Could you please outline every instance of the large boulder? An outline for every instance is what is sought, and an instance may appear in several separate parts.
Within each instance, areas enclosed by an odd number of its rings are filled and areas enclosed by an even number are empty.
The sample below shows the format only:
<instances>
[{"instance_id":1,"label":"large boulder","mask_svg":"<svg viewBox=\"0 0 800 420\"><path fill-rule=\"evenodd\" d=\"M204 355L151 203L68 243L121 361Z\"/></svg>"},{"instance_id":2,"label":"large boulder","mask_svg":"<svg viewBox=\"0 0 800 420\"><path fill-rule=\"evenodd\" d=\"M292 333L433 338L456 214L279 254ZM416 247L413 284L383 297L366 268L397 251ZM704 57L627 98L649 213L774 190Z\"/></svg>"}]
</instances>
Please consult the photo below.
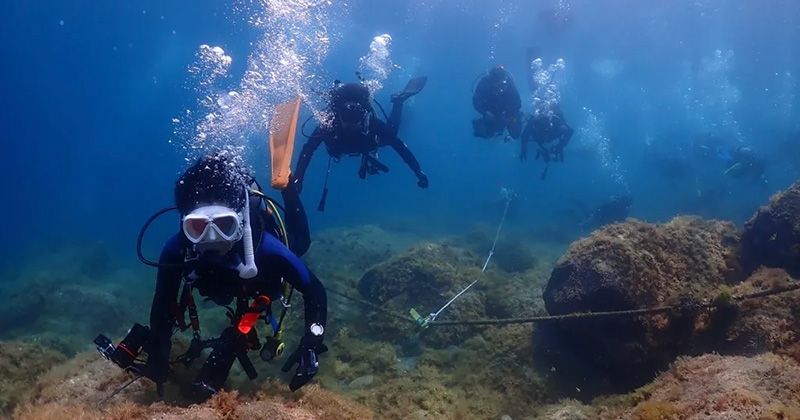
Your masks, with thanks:
<instances>
[{"instance_id":1,"label":"large boulder","mask_svg":"<svg viewBox=\"0 0 800 420\"><path fill-rule=\"evenodd\" d=\"M750 220L746 222L742 236L742 244L743 260L747 268L752 270L760 265L783 268L796 276L800 275L800 182L796 182L789 189L773 196L767 206L762 206Z\"/></svg>"},{"instance_id":2,"label":"large boulder","mask_svg":"<svg viewBox=\"0 0 800 420\"><path fill-rule=\"evenodd\" d=\"M655 225L633 220L605 227L596 231L589 237L573 243L566 254L557 262L543 295L547 311L553 315L577 312L617 311L675 304L688 296L696 300L710 299L719 294L721 289L742 280L743 274L738 262L739 252L739 235L734 224L680 216L665 225ZM692 338L699 333L698 327L709 328L713 321L698 322L695 313L665 313L643 316L611 317L565 321L551 327L564 342L558 344L567 346L582 359L613 379L614 383L635 386L645 382L690 346Z\"/></svg>"},{"instance_id":3,"label":"large boulder","mask_svg":"<svg viewBox=\"0 0 800 420\"><path fill-rule=\"evenodd\" d=\"M472 252L438 243L421 243L406 252L375 266L365 273L358 285L359 293L368 300L388 310L406 316L411 308L415 308L424 316L440 307L465 286L480 276L480 261ZM441 318L451 320L465 320L485 317L485 299L480 287L476 287L448 308ZM407 334L413 331L413 324L377 313L369 319L368 326L371 336L383 339L396 339L398 334ZM442 346L460 343L471 334L472 330L464 327L426 329L423 338L430 344Z\"/></svg>"}]
</instances>

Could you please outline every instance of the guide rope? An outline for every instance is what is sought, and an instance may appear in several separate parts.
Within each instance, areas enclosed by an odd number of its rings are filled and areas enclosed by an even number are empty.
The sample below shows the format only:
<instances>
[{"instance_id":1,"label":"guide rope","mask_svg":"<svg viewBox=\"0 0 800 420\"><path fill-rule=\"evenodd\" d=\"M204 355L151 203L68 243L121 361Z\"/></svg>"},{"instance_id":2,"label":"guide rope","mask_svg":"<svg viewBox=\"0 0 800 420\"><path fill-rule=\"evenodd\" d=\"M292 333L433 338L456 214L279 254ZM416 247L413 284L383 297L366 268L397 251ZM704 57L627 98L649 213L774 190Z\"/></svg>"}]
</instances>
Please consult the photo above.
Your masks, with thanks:
<instances>
[{"instance_id":1,"label":"guide rope","mask_svg":"<svg viewBox=\"0 0 800 420\"><path fill-rule=\"evenodd\" d=\"M715 300L701 303L686 303L628 310L593 312L580 312L556 315L521 318L487 319L460 321L437 321L430 324L436 326L477 325L499 325L533 323L564 320L569 319L595 318L628 315L645 315L683 310L702 309L709 309L721 307L744 300L761 298L800 290L800 281L795 284L769 289L744 295L732 296L728 302L720 302Z\"/></svg>"},{"instance_id":2,"label":"guide rope","mask_svg":"<svg viewBox=\"0 0 800 420\"><path fill-rule=\"evenodd\" d=\"M729 300L725 301L714 300L700 303L685 302L677 304L626 310L591 312L578 312L556 315L510 318L468 320L462 321L429 321L425 326L483 326L522 324L568 320L620 316L648 315L683 310L709 309L722 307L746 300L762 298L800 290L800 282L794 282L794 284L782 286L748 294L731 296ZM372 303L329 288L326 289L333 294L363 305L388 316L419 325L419 321L389 310Z\"/></svg>"},{"instance_id":3,"label":"guide rope","mask_svg":"<svg viewBox=\"0 0 800 420\"><path fill-rule=\"evenodd\" d=\"M409 312L412 318L421 328L425 328L430 324L435 321L438 316L448 307L477 283L482 278L479 276L458 293L454 296L437 311L429 314L427 317L423 318L413 307ZM514 196L513 190L502 188L501 193L505 199L505 206L499 223L497 227L492 246L488 255L482 267L481 274L484 273L495 252L497 243L499 239L501 231L505 221L510 204Z\"/></svg>"}]
</instances>

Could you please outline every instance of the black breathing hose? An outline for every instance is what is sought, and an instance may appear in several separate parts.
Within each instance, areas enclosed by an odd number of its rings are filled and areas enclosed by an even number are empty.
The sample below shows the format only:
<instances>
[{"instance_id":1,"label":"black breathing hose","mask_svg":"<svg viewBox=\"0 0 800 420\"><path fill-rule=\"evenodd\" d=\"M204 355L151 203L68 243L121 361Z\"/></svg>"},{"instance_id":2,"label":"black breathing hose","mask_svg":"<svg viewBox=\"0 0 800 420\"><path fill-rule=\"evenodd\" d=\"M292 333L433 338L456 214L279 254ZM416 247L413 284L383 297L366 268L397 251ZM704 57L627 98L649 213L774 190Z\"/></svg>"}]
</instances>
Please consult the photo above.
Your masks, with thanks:
<instances>
[{"instance_id":1,"label":"black breathing hose","mask_svg":"<svg viewBox=\"0 0 800 420\"><path fill-rule=\"evenodd\" d=\"M163 264L147 259L142 252L142 243L144 235L151 224L160 216L170 211L177 210L177 207L167 207L160 210L153 214L143 225L138 235L136 247L137 255L140 261L146 265L159 268L182 268L186 265L184 263L178 264Z\"/></svg>"}]
</instances>

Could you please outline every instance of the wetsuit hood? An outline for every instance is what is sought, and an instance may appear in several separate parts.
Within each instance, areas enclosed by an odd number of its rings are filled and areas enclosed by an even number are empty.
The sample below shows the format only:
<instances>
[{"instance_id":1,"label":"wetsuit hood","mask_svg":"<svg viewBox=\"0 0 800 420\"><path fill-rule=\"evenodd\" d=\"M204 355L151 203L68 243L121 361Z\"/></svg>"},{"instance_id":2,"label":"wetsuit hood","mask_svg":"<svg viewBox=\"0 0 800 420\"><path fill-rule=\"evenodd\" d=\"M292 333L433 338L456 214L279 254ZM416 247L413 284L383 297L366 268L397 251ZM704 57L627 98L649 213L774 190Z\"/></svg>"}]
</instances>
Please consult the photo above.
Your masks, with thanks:
<instances>
[{"instance_id":1,"label":"wetsuit hood","mask_svg":"<svg viewBox=\"0 0 800 420\"><path fill-rule=\"evenodd\" d=\"M336 117L349 124L354 124L362 121L371 110L370 101L370 93L366 86L359 83L348 83L337 86L331 93L331 109Z\"/></svg>"},{"instance_id":2,"label":"wetsuit hood","mask_svg":"<svg viewBox=\"0 0 800 420\"><path fill-rule=\"evenodd\" d=\"M176 181L174 194L176 206L183 216L203 205L215 204L225 206L239 212L245 207L244 188L251 178L246 169L232 162L222 154L213 154L201 158L193 165Z\"/></svg>"}]
</instances>

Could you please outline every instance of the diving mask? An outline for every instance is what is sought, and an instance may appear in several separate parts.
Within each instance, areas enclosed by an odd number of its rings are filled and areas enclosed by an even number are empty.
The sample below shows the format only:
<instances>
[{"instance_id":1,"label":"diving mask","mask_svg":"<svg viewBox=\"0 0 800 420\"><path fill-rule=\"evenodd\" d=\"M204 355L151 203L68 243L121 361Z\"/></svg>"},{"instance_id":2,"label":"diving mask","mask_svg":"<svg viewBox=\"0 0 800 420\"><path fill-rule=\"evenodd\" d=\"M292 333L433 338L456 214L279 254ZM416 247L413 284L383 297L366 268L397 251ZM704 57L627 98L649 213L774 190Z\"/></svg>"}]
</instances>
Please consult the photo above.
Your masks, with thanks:
<instances>
[{"instance_id":1,"label":"diving mask","mask_svg":"<svg viewBox=\"0 0 800 420\"><path fill-rule=\"evenodd\" d=\"M241 215L230 208L217 205L198 207L183 218L182 229L185 236L196 246L199 251L214 250L223 252L231 249L234 243L240 240L243 234L242 219Z\"/></svg>"},{"instance_id":2,"label":"diving mask","mask_svg":"<svg viewBox=\"0 0 800 420\"><path fill-rule=\"evenodd\" d=\"M367 114L367 111L361 103L355 102L346 102L340 106L338 110L339 116L342 122L350 125L357 124L361 123L365 118Z\"/></svg>"}]
</instances>

